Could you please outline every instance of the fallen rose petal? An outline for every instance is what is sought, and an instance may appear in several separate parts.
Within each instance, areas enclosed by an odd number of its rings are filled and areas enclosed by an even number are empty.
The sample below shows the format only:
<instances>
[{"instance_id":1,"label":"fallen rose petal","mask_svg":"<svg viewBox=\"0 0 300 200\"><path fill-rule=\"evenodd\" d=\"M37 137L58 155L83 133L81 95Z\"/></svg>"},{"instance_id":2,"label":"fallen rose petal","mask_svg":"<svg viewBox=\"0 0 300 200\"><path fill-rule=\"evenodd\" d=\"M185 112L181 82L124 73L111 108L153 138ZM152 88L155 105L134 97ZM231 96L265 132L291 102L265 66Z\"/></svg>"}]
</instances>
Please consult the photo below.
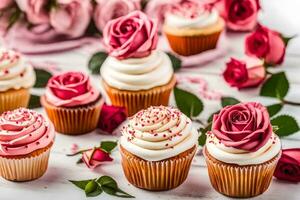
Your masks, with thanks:
<instances>
[{"instance_id":1,"label":"fallen rose petal","mask_svg":"<svg viewBox=\"0 0 300 200\"><path fill-rule=\"evenodd\" d=\"M83 152L82 157L82 159L87 166L88 168L93 169L102 164L104 163L102 162L109 162L113 161L113 158L111 158L109 153L106 152L99 148L94 148L96 149L91 149L87 151Z\"/></svg>"}]
</instances>

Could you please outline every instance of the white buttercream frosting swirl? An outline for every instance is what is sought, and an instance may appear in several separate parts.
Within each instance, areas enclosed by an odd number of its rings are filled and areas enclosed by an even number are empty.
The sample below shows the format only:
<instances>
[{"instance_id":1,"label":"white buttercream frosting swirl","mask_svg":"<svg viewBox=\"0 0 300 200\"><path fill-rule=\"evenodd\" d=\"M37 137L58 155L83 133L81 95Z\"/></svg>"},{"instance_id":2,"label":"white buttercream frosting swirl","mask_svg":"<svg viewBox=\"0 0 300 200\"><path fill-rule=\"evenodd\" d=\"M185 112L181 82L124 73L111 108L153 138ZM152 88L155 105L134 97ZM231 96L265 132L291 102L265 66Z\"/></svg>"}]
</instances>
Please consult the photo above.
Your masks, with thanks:
<instances>
[{"instance_id":1,"label":"white buttercream frosting swirl","mask_svg":"<svg viewBox=\"0 0 300 200\"><path fill-rule=\"evenodd\" d=\"M115 58L110 56L106 59L101 68L101 75L105 82L109 85L115 88L123 90L129 90L133 91L150 89L154 87L163 85L168 83L171 79L173 75L173 71L172 64L168 56L164 52L156 50L152 52L149 56L142 58L132 58L121 60Z\"/></svg>"},{"instance_id":2,"label":"white buttercream frosting swirl","mask_svg":"<svg viewBox=\"0 0 300 200\"><path fill-rule=\"evenodd\" d=\"M139 112L130 119L127 125L124 126L122 130L122 136L120 140L120 145L128 151L141 158L148 161L157 161L162 160L176 156L183 152L192 148L197 145L198 137L197 131L193 128L191 120L177 109L163 106L155 106Z\"/></svg>"},{"instance_id":3,"label":"white buttercream frosting swirl","mask_svg":"<svg viewBox=\"0 0 300 200\"><path fill-rule=\"evenodd\" d=\"M223 162L232 164L243 165L249 165L260 164L268 161L272 159L278 155L280 153L281 149L281 143L277 135L273 133L269 140L268 140L266 144L256 151L252 152L244 150L231 147L228 147L223 144L216 138L212 132L211 132L207 134L206 148L210 155L211 155L216 159Z\"/></svg>"},{"instance_id":4,"label":"white buttercream frosting swirl","mask_svg":"<svg viewBox=\"0 0 300 200\"><path fill-rule=\"evenodd\" d=\"M32 66L26 63L20 54L14 51L10 50L8 50L0 49L0 92L6 91L10 89L30 88L34 85L35 81L35 74Z\"/></svg>"}]
</instances>

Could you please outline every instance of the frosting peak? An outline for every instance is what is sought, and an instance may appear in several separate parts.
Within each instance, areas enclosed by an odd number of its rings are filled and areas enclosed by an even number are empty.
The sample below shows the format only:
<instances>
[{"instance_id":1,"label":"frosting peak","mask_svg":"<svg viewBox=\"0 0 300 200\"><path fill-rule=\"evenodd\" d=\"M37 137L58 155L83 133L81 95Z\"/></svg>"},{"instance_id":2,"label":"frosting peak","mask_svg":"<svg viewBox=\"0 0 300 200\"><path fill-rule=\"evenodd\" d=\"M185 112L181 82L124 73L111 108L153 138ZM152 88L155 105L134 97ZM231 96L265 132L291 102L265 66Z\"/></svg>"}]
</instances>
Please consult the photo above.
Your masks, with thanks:
<instances>
[{"instance_id":1,"label":"frosting peak","mask_svg":"<svg viewBox=\"0 0 300 200\"><path fill-rule=\"evenodd\" d=\"M35 79L35 74L33 69L30 65L26 63L20 54L14 51L10 50L8 50L0 49L0 92L2 91L6 91L10 89L13 89L28 88L34 85Z\"/></svg>"},{"instance_id":2,"label":"frosting peak","mask_svg":"<svg viewBox=\"0 0 300 200\"><path fill-rule=\"evenodd\" d=\"M91 103L95 101L99 98L100 93L90 84L90 80L87 74L79 72L65 72L67 73L60 74L52 77L48 82L45 95L47 100L51 103L56 106L72 107L76 106L85 105Z\"/></svg>"},{"instance_id":3,"label":"frosting peak","mask_svg":"<svg viewBox=\"0 0 300 200\"><path fill-rule=\"evenodd\" d=\"M34 111L23 108L20 108L15 110L3 113L0 117L0 155L4 156L17 155L24 155L32 152L38 149L43 148L49 145L54 140L55 134L54 128L51 122L47 120L40 114Z\"/></svg>"},{"instance_id":4,"label":"frosting peak","mask_svg":"<svg viewBox=\"0 0 300 200\"><path fill-rule=\"evenodd\" d=\"M197 142L198 134L192 126L191 120L175 108L160 106L156 106L143 110L142 110L136 114L129 120L128 124L124 126L122 130L121 145L130 152L146 160L153 161L166 159L177 155L195 146Z\"/></svg>"}]
</instances>

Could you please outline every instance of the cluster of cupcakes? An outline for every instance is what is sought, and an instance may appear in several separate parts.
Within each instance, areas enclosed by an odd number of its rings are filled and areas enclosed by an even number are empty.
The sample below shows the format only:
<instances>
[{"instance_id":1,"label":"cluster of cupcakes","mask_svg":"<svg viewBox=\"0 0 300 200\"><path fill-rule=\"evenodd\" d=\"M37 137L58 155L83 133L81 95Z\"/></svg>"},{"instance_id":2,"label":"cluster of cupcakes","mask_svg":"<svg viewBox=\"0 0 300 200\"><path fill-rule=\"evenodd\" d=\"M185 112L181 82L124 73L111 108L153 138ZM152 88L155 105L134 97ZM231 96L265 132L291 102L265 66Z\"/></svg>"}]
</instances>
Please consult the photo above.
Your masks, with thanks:
<instances>
[{"instance_id":1,"label":"cluster of cupcakes","mask_svg":"<svg viewBox=\"0 0 300 200\"><path fill-rule=\"evenodd\" d=\"M188 175L192 161L197 150L198 134L189 118L175 108L167 107L171 91L176 84L176 80L170 59L164 52L156 49L158 39L156 22L138 10L125 16L110 21L104 29L104 42L110 54L101 67L101 82L113 105L125 107L130 118L121 130L122 135L119 142L119 146L124 174L130 183L139 188L156 191L172 189L182 184ZM45 93L41 98L41 102L47 113L49 120L37 112L19 107L26 107L29 100L29 90L35 82L35 75L32 66L26 64L17 52L1 50L0 55L0 131L0 175L6 179L16 181L29 181L40 177L46 172L51 147L54 142L55 132L72 135L92 132L97 126L104 99L100 93L91 83L89 76L80 72L68 72L53 76L47 84ZM220 193L233 197L249 197L261 194L268 188L281 152L280 140L273 132L268 113L265 107L258 103L246 103L226 107L213 117L212 131L207 133L207 140L203 152L205 157L212 186ZM203 5L196 1L182 1L167 11L164 31L173 50L181 55L193 55L215 47L224 24L215 9Z\"/></svg>"}]
</instances>

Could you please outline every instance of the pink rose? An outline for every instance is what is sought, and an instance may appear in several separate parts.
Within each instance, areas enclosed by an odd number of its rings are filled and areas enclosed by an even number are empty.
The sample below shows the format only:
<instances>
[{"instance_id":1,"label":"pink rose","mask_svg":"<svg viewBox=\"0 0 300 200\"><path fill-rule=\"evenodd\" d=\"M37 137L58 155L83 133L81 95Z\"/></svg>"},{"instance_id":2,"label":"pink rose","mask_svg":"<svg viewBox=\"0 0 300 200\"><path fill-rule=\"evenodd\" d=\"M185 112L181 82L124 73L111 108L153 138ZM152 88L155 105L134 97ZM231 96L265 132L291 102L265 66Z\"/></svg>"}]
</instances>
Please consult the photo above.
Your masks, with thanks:
<instances>
[{"instance_id":1,"label":"pink rose","mask_svg":"<svg viewBox=\"0 0 300 200\"><path fill-rule=\"evenodd\" d=\"M50 0L16 0L16 2L21 10L26 13L27 20L31 23L33 24L37 24L48 23L49 21L49 17L47 9L47 5L49 4Z\"/></svg>"},{"instance_id":2,"label":"pink rose","mask_svg":"<svg viewBox=\"0 0 300 200\"><path fill-rule=\"evenodd\" d=\"M99 31L103 31L104 28L107 22L113 19L126 15L131 12L135 10L139 10L141 8L140 5L140 0L96 0L97 4L95 8L93 17L94 19L95 24Z\"/></svg>"},{"instance_id":3,"label":"pink rose","mask_svg":"<svg viewBox=\"0 0 300 200\"><path fill-rule=\"evenodd\" d=\"M172 5L180 2L182 0L150 0L147 4L145 9L145 13L150 17L156 19L158 23L158 27L160 31L164 21L165 17L166 10L169 10Z\"/></svg>"},{"instance_id":4,"label":"pink rose","mask_svg":"<svg viewBox=\"0 0 300 200\"><path fill-rule=\"evenodd\" d=\"M1 13L0 22L0 37L3 37L7 32L9 25L9 21L11 14L12 14L10 10L6 10L8 11L4 11Z\"/></svg>"},{"instance_id":5,"label":"pink rose","mask_svg":"<svg viewBox=\"0 0 300 200\"><path fill-rule=\"evenodd\" d=\"M225 19L227 27L232 30L237 31L248 31L254 29L257 24L257 15L260 8L259 0L216 0L215 6L219 11L222 17Z\"/></svg>"},{"instance_id":6,"label":"pink rose","mask_svg":"<svg viewBox=\"0 0 300 200\"><path fill-rule=\"evenodd\" d=\"M248 151L252 152L256 151L266 144L266 143L270 138L272 134L272 127L270 123L269 115L267 109L259 103L250 102L252 103L242 103L231 106L228 106L222 109L219 114L214 115L213 120L212 129L212 133L219 139L221 143L228 147L231 147Z\"/></svg>"},{"instance_id":7,"label":"pink rose","mask_svg":"<svg viewBox=\"0 0 300 200\"><path fill-rule=\"evenodd\" d=\"M51 77L48 82L46 90L46 97L48 101L56 106L60 106L71 107L81 105L85 105L92 102L96 101L99 97L99 93L90 83L89 76L80 72L68 72Z\"/></svg>"},{"instance_id":8,"label":"pink rose","mask_svg":"<svg viewBox=\"0 0 300 200\"><path fill-rule=\"evenodd\" d=\"M266 71L261 60L260 59L252 58L247 58L246 61L239 60L232 58L231 59L226 65L226 69L223 73L223 76L226 82L232 87L236 87L239 89L244 88L255 87L259 85L259 84L263 82L266 76Z\"/></svg>"},{"instance_id":9,"label":"pink rose","mask_svg":"<svg viewBox=\"0 0 300 200\"><path fill-rule=\"evenodd\" d=\"M122 122L126 120L127 116L126 111L124 107L121 107L111 106L104 104L101 110L99 122L99 128L104 131L110 133L112 133Z\"/></svg>"},{"instance_id":10,"label":"pink rose","mask_svg":"<svg viewBox=\"0 0 300 200\"><path fill-rule=\"evenodd\" d=\"M74 37L72 38L83 36L90 22L92 10L91 0L57 0L57 7L53 8L50 13L50 23L58 33L60 33Z\"/></svg>"},{"instance_id":11,"label":"pink rose","mask_svg":"<svg viewBox=\"0 0 300 200\"><path fill-rule=\"evenodd\" d=\"M273 30L271 30L266 27L259 25L257 29L252 33L246 37L245 44L245 50L247 55L254 56L264 59L266 63L272 65L281 64L284 60L285 53L286 49L286 45L280 33L277 32Z\"/></svg>"},{"instance_id":12,"label":"pink rose","mask_svg":"<svg viewBox=\"0 0 300 200\"><path fill-rule=\"evenodd\" d=\"M134 11L127 15L110 21L105 27L103 33L103 37L106 48L110 55L115 57L119 59L134 58L144 57L150 55L151 51L155 49L157 45L158 36L157 31L157 23L146 16L143 12L139 11Z\"/></svg>"},{"instance_id":13,"label":"pink rose","mask_svg":"<svg viewBox=\"0 0 300 200\"><path fill-rule=\"evenodd\" d=\"M1 0L0 3L0 10L4 10L4 9L8 8L13 5L14 1L15 0Z\"/></svg>"},{"instance_id":14,"label":"pink rose","mask_svg":"<svg viewBox=\"0 0 300 200\"><path fill-rule=\"evenodd\" d=\"M82 157L82 159L87 166L89 168L93 169L100 165L104 162L109 162L113 161L113 158L110 157L110 154L104 151L100 148L96 148L83 152Z\"/></svg>"},{"instance_id":15,"label":"pink rose","mask_svg":"<svg viewBox=\"0 0 300 200\"><path fill-rule=\"evenodd\" d=\"M282 150L282 154L280 159L275 170L274 176L278 179L294 182L300 182L300 148L295 148L293 149L284 149Z\"/></svg>"}]
</instances>

